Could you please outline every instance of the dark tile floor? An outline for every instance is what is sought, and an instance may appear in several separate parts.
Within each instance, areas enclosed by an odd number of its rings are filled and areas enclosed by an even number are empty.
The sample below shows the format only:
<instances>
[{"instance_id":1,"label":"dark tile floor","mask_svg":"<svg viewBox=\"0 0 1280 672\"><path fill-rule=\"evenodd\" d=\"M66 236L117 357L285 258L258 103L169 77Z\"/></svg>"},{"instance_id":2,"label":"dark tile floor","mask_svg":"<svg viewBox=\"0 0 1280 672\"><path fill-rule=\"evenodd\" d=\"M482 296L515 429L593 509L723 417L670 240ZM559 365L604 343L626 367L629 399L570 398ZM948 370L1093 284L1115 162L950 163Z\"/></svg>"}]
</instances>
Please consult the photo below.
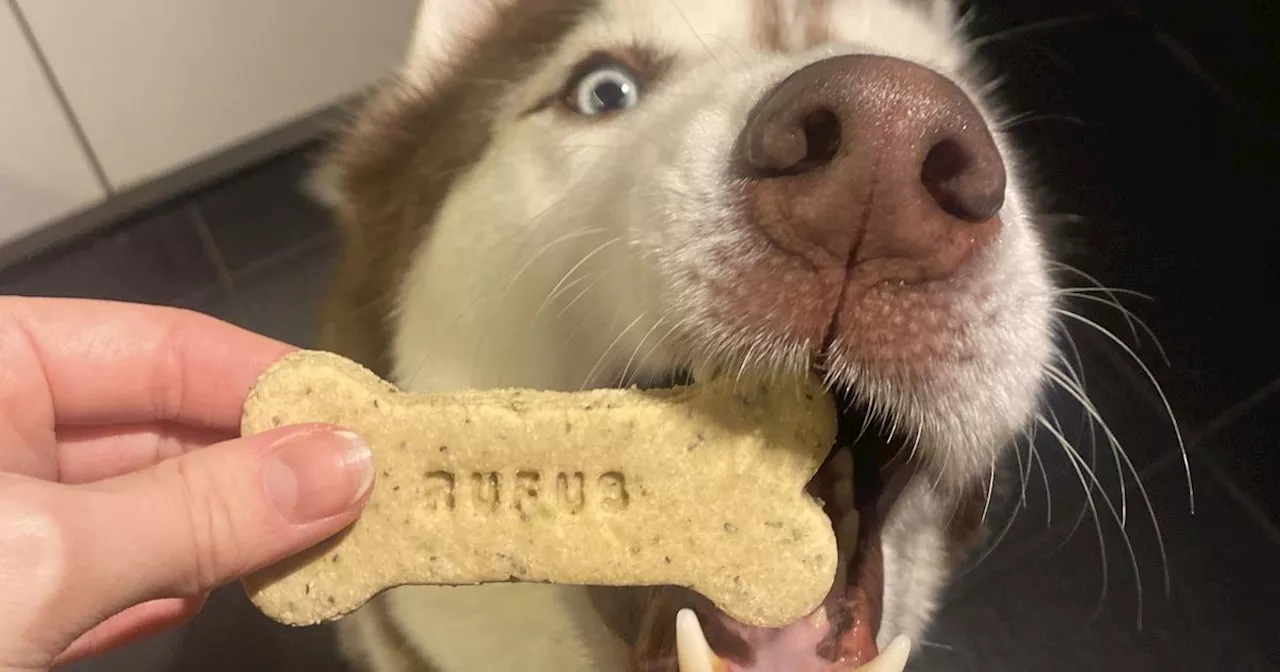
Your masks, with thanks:
<instances>
[{"instance_id":1,"label":"dark tile floor","mask_svg":"<svg viewBox=\"0 0 1280 672\"><path fill-rule=\"evenodd\" d=\"M1092 442L1078 401L1059 390L1052 406L1065 440L1082 449L1075 463L1047 429L1037 432L1034 455L1024 444L1019 460L1028 476L1007 502L992 509L1000 540L955 583L915 670L1280 670L1280 584L1274 577L1280 555L1280 355L1264 309L1280 291L1280 232L1269 207L1280 186L1278 137L1216 96L1152 37L1150 27L1132 18L1105 15L1048 29L1011 33L988 42L983 50L1009 78L1003 92L1014 110L1032 114L1015 123L1055 217L1060 258L1111 286L1145 292L1156 300L1123 299L1162 339L1169 364L1143 331L1133 348L1166 392L1187 444L1196 511L1170 416L1142 368L1115 342L1079 321L1068 320L1091 396L1131 463L1118 462L1101 431ZM305 347L334 256L334 238L322 213L299 190L312 151L306 148L27 263L0 271L0 292L109 298L188 306ZM325 630L287 630L264 621L234 588L218 592L203 615L190 628L76 668L82 670L334 670L332 644ZM1135 343L1119 312L1080 298L1071 309ZM1091 465L1100 486L1085 491L1080 463ZM1084 286L1083 278L1064 271L1062 280ZM1010 9L1009 17L1044 18Z\"/></svg>"}]
</instances>

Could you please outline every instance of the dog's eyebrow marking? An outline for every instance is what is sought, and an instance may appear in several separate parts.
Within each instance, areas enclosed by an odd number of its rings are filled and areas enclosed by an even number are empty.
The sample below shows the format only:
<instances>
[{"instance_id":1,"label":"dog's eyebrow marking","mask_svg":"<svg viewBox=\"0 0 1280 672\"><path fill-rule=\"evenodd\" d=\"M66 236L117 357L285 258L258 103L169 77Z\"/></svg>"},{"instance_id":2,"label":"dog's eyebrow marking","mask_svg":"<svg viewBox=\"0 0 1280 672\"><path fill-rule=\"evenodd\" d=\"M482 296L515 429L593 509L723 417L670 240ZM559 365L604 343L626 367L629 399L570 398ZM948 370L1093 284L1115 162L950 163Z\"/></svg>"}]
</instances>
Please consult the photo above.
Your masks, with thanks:
<instances>
[{"instance_id":1,"label":"dog's eyebrow marking","mask_svg":"<svg viewBox=\"0 0 1280 672\"><path fill-rule=\"evenodd\" d=\"M811 48L832 42L835 38L831 28L831 0L808 0L807 6L804 10L805 42L805 48Z\"/></svg>"},{"instance_id":2,"label":"dog's eyebrow marking","mask_svg":"<svg viewBox=\"0 0 1280 672\"><path fill-rule=\"evenodd\" d=\"M755 36L760 47L767 52L783 52L785 44L782 27L783 21L781 0L756 0L754 10Z\"/></svg>"},{"instance_id":3,"label":"dog's eyebrow marking","mask_svg":"<svg viewBox=\"0 0 1280 672\"><path fill-rule=\"evenodd\" d=\"M831 0L755 0L754 10L755 38L761 49L767 52L786 53L808 49L831 42L834 37L830 27Z\"/></svg>"}]
</instances>

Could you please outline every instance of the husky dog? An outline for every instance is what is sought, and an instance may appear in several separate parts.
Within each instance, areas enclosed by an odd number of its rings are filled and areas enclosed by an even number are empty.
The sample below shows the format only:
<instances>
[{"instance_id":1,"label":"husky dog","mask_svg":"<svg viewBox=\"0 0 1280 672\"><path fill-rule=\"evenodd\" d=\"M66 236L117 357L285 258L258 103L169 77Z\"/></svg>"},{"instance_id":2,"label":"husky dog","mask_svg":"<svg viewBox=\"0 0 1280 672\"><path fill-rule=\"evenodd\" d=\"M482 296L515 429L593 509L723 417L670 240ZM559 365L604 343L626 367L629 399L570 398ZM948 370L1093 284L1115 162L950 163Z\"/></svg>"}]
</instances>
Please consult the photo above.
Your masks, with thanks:
<instances>
[{"instance_id":1,"label":"husky dog","mask_svg":"<svg viewBox=\"0 0 1280 672\"><path fill-rule=\"evenodd\" d=\"M473 587L411 587L388 592L340 624L342 647L359 670L458 672L695 671L818 672L853 669L892 649L899 671L905 642L924 633L951 573L981 538L997 464L1036 414L1055 347L1049 263L1013 148L950 0L425 0L406 65L358 113L330 156L331 204L343 226L344 250L322 326L321 345L356 359L410 391L519 386L555 390L627 385L668 386L706 369L753 377L822 373L842 406L839 446L812 484L839 532L842 562L835 586L819 611L790 627L768 630L737 624L697 596L671 586L640 590L510 584Z\"/></svg>"}]
</instances>

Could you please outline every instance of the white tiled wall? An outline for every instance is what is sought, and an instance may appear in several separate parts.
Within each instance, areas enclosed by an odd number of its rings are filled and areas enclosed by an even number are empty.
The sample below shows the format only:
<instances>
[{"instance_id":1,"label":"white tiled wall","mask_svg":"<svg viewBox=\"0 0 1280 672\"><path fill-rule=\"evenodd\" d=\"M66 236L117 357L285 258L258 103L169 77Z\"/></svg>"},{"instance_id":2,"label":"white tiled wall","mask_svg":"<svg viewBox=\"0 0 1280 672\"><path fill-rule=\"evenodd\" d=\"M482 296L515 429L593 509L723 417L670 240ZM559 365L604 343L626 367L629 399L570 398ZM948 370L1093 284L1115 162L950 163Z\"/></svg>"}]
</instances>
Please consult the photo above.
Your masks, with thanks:
<instances>
[{"instance_id":1,"label":"white tiled wall","mask_svg":"<svg viewBox=\"0 0 1280 672\"><path fill-rule=\"evenodd\" d=\"M336 104L375 83L403 60L419 0L11 0L0 3L0 245L116 192L146 184ZM53 82L45 77L35 51L44 56ZM66 99L67 116L55 95L55 84ZM83 132L84 145L75 138L73 120ZM90 154L101 168L101 180L91 168ZM33 42L23 33L21 19L25 19Z\"/></svg>"},{"instance_id":2,"label":"white tiled wall","mask_svg":"<svg viewBox=\"0 0 1280 672\"><path fill-rule=\"evenodd\" d=\"M94 174L88 158L77 141L71 124L59 105L54 91L9 4L0 2L0 245L26 232L36 224L63 216L99 201L106 195Z\"/></svg>"},{"instance_id":3,"label":"white tiled wall","mask_svg":"<svg viewBox=\"0 0 1280 672\"><path fill-rule=\"evenodd\" d=\"M281 125L352 94L386 74L404 55L417 0L144 0L17 0L113 187L128 187L183 166L273 126Z\"/></svg>"}]
</instances>

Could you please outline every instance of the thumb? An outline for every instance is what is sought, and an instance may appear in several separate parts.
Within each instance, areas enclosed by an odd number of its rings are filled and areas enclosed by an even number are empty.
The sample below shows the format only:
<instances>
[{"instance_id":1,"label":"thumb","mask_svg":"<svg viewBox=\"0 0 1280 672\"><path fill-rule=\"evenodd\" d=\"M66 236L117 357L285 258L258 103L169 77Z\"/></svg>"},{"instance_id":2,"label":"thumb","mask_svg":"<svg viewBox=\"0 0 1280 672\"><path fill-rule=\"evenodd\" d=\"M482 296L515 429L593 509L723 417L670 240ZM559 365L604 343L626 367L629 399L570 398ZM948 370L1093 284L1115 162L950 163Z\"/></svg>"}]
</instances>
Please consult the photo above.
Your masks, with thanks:
<instances>
[{"instance_id":1,"label":"thumb","mask_svg":"<svg viewBox=\"0 0 1280 672\"><path fill-rule=\"evenodd\" d=\"M91 622L78 625L76 635L123 608L157 598L195 596L308 548L346 527L356 518L375 477L372 457L367 445L353 434L324 426L303 426L232 441L163 462L151 468L93 485L75 488L76 493L64 500L67 510L59 512L68 536L68 590L62 593L75 601L51 612L71 616L95 607Z\"/></svg>"}]
</instances>

